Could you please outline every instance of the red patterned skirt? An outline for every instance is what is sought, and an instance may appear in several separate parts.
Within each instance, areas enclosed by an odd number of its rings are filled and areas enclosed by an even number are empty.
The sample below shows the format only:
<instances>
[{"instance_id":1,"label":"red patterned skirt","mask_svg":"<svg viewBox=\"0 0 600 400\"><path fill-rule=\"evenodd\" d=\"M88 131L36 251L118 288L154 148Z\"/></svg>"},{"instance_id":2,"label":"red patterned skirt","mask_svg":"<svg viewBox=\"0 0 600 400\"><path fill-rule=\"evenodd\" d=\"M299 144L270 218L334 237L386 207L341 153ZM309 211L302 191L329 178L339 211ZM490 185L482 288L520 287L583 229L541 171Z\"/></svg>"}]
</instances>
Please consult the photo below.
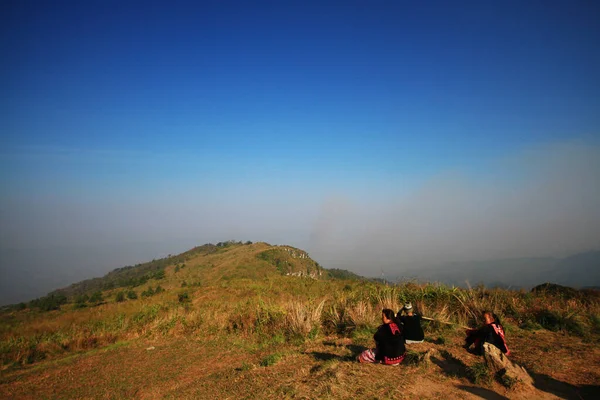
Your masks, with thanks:
<instances>
[{"instance_id":1,"label":"red patterned skirt","mask_svg":"<svg viewBox=\"0 0 600 400\"><path fill-rule=\"evenodd\" d=\"M398 357L393 358L383 357L383 360L377 360L377 349L376 348L372 349L368 349L362 352L358 357L358 361L362 363L381 363L387 365L396 365L401 363L405 357L405 354Z\"/></svg>"}]
</instances>

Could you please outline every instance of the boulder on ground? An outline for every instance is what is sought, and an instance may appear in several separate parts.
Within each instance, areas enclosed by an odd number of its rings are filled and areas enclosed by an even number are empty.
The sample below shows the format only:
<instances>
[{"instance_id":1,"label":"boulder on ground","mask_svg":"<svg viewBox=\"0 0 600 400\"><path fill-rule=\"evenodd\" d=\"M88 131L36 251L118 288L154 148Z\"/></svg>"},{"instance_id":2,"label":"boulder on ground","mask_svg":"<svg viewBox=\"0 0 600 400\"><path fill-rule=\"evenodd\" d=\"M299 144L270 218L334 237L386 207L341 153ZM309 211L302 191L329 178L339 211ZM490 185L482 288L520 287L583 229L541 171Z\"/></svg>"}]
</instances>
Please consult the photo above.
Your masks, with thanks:
<instances>
[{"instance_id":1,"label":"boulder on ground","mask_svg":"<svg viewBox=\"0 0 600 400\"><path fill-rule=\"evenodd\" d=\"M489 369L507 386L519 385L534 388L534 380L523 367L513 362L495 346L488 343L483 343L483 353L485 361Z\"/></svg>"}]
</instances>

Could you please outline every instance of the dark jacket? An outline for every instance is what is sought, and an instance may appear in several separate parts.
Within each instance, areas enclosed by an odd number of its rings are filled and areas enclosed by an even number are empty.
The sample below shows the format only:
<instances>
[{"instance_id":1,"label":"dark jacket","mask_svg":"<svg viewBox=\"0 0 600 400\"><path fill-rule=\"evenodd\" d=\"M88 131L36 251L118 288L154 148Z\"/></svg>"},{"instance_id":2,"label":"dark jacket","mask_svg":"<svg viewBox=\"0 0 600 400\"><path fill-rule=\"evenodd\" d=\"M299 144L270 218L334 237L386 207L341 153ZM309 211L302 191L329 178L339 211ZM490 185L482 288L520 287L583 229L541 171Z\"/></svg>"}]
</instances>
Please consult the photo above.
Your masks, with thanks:
<instances>
[{"instance_id":1,"label":"dark jacket","mask_svg":"<svg viewBox=\"0 0 600 400\"><path fill-rule=\"evenodd\" d=\"M504 330L502 325L498 323L492 323L485 326L486 331L486 335L484 341L492 344L499 348L503 353L510 354L510 352L507 346Z\"/></svg>"},{"instance_id":2,"label":"dark jacket","mask_svg":"<svg viewBox=\"0 0 600 400\"><path fill-rule=\"evenodd\" d=\"M476 330L471 330L467 332L467 337L466 341L467 345L475 343L477 352L482 352L482 345L487 342L499 348L505 354L509 355L510 351L507 346L504 330L502 325L494 322L486 325Z\"/></svg>"},{"instance_id":3,"label":"dark jacket","mask_svg":"<svg viewBox=\"0 0 600 400\"><path fill-rule=\"evenodd\" d=\"M376 343L377 352L376 359L381 361L386 357L389 359L393 359L402 356L405 352L404 338L401 329L397 324L392 322L388 324L384 324L380 326L374 336L374 339Z\"/></svg>"},{"instance_id":4,"label":"dark jacket","mask_svg":"<svg viewBox=\"0 0 600 400\"><path fill-rule=\"evenodd\" d=\"M406 340L420 341L424 340L424 332L420 324L421 316L417 314L413 314L413 316L409 316L407 315L398 317L402 323L404 327L403 334Z\"/></svg>"}]
</instances>

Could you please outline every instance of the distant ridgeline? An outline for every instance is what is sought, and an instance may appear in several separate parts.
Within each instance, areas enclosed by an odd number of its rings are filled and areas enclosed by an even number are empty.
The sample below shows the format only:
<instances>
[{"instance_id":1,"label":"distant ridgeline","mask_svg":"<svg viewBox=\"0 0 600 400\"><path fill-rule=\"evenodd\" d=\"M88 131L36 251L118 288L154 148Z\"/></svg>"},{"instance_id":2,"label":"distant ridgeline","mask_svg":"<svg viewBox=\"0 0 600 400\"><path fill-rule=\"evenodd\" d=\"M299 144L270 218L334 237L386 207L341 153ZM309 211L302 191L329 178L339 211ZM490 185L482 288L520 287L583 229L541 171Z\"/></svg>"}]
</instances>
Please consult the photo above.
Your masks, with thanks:
<instances>
[{"instance_id":1,"label":"distant ridgeline","mask_svg":"<svg viewBox=\"0 0 600 400\"><path fill-rule=\"evenodd\" d=\"M142 292L142 297L158 293L164 289L158 283L166 278L165 267L174 266L175 273L186 266L186 262L194 263L194 258L213 255L216 257L233 249L253 245L250 241L244 243L231 240L214 244L209 243L194 248L181 254L167 257L140 264L115 269L104 276L85 280L54 291L43 297L30 301L28 305L46 311L58 309L64 304L73 303L83 308L89 304L99 305L104 301L102 292L121 288L130 290L123 290L116 301L124 301L126 297L130 299L137 299L137 294L132 289L154 280L146 291ZM307 252L287 245L273 246L266 243L258 244L269 248L260 252L255 256L256 263L249 263L254 268L260 268L260 264L272 271L276 271L285 276L318 279L368 280L347 270L337 269L327 270L310 258ZM21 308L28 307L24 302L16 307ZM237 253L241 258L244 253ZM158 286L153 290L153 284Z\"/></svg>"},{"instance_id":2,"label":"distant ridgeline","mask_svg":"<svg viewBox=\"0 0 600 400\"><path fill-rule=\"evenodd\" d=\"M592 288L600 286L600 251L588 251L563 258L542 257L534 258L515 258L480 261L454 262L442 264L437 266L421 267L417 269L410 269L402 271L404 280L411 280L415 279L421 282L441 282L445 284L466 287L468 282L473 285L482 284L488 287L511 288L521 288L530 289L544 281L575 288Z\"/></svg>"},{"instance_id":3,"label":"distant ridgeline","mask_svg":"<svg viewBox=\"0 0 600 400\"><path fill-rule=\"evenodd\" d=\"M324 269L316 262L310 258L305 251L289 246L279 246L262 252L257 255L258 258L267 262L275 266L280 273L288 276L307 277L315 279L323 276Z\"/></svg>"},{"instance_id":4,"label":"distant ridgeline","mask_svg":"<svg viewBox=\"0 0 600 400\"><path fill-rule=\"evenodd\" d=\"M69 297L122 287L134 287L142 285L151 279L162 279L165 275L164 268L170 265L185 265L185 262L194 257L200 255L206 255L214 253L220 249L234 245L241 245L243 242L226 241L228 242L220 242L215 245L210 243L195 247L190 250L178 255L171 256L132 266L126 266L121 268L117 268L107 274L103 277L89 279L76 283L64 288L53 291L47 296L60 295Z\"/></svg>"}]
</instances>

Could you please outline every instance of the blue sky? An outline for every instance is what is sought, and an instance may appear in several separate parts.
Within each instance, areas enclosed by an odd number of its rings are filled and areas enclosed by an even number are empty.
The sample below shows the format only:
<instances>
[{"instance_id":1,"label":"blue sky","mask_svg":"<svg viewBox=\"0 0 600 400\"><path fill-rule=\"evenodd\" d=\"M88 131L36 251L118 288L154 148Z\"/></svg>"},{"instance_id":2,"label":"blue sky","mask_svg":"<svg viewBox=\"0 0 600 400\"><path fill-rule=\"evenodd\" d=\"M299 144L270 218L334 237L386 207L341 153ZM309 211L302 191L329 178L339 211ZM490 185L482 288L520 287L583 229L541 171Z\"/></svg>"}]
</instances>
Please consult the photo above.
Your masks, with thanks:
<instances>
[{"instance_id":1,"label":"blue sky","mask_svg":"<svg viewBox=\"0 0 600 400\"><path fill-rule=\"evenodd\" d=\"M160 252L173 252L201 240L220 241L233 234L309 246L313 225L333 198L375 207L410 195L437 177L455 174L485 177L500 162L536 148L574 142L581 148L597 148L600 122L600 5L594 1L411 2L405 1L208 1L204 2L30 1L2 1L0 13L0 136L1 233L2 247L9 250L136 241L164 243ZM107 268L121 265L127 257L106 261ZM199 229L208 209L213 222ZM299 221L271 216L298 214ZM504 179L520 181L519 171ZM260 216L270 221L259 228ZM161 220L151 227L142 221Z\"/></svg>"}]
</instances>

